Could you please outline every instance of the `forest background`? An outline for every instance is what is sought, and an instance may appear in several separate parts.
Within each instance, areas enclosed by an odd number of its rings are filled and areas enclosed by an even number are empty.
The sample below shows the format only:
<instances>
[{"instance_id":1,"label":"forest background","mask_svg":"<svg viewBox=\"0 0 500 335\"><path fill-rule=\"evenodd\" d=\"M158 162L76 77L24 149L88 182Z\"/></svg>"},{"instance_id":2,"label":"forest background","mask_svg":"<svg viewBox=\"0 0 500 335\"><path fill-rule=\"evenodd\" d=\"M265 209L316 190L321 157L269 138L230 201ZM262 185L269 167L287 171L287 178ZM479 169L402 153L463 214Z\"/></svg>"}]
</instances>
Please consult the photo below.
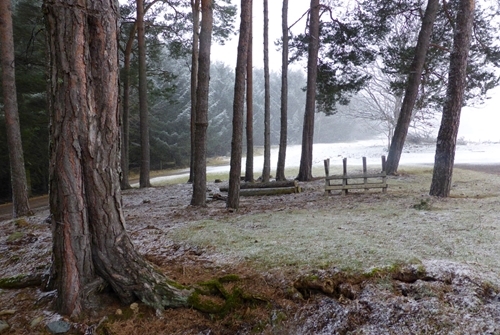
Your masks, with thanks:
<instances>
[{"instance_id":1,"label":"forest background","mask_svg":"<svg viewBox=\"0 0 500 335\"><path fill-rule=\"evenodd\" d=\"M190 80L189 27L180 25L179 21L168 15L161 19L159 13L154 10L146 14L149 24L146 30L148 49L148 100L150 120L151 170L189 166L190 148ZM14 1L14 34L16 50L16 79L23 144L29 185L31 195L45 194L48 190L48 112L46 107L45 52L44 27L40 1ZM234 31L225 36L219 36L212 49L212 59L207 153L207 157L228 156L230 151L231 126L237 41L234 29L236 17L232 16L228 23ZM366 99L370 92L368 87L355 95L347 106L338 106L337 114L330 116L320 113L316 114L314 143L346 142L384 136L389 138L397 120L397 112L390 115L378 112ZM498 134L494 126L500 118L494 107L500 98L499 89L495 88L488 93L489 102L463 109L459 138L468 141L499 141ZM264 72L262 66L262 4L257 2L254 6L253 26L254 64L254 121L254 145L258 148L264 145ZM305 63L300 60L291 64L289 76L288 129L288 145L300 144L305 100L304 88L306 80ZM138 171L140 156L137 47L133 45L132 56L130 103L130 167L133 173ZM277 145L279 141L280 121L279 117L281 80L279 46L273 44L270 49L271 125L271 145ZM409 141L420 141L427 139L432 142L437 131L439 110L426 111L412 123ZM5 127L3 120L0 126L0 203L11 199L10 172ZM295 24L291 31L292 36L304 33L306 24L304 14L308 8L308 2L299 2L290 7L289 21ZM135 9L133 3L122 3L122 37L121 46L125 46ZM269 31L271 43L279 44L280 32L276 13L280 12L280 2L270 2L272 20ZM391 78L382 78L388 86ZM372 66L367 72L376 70L376 66ZM5 116L0 112L1 120Z\"/></svg>"}]
</instances>

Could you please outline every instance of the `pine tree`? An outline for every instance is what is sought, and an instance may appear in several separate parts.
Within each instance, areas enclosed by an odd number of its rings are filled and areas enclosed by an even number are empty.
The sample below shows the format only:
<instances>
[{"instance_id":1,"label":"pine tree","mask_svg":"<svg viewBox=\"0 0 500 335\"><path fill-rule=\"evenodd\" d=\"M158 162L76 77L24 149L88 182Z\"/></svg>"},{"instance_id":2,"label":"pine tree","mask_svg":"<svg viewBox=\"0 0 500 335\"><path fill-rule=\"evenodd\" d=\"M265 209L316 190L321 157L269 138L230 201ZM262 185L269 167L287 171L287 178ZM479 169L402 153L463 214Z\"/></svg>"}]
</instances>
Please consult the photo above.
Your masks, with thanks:
<instances>
[{"instance_id":1,"label":"pine tree","mask_svg":"<svg viewBox=\"0 0 500 335\"><path fill-rule=\"evenodd\" d=\"M234 102L233 107L233 123L231 147L230 173L229 178L229 185L227 203L227 207L231 209L239 209L239 199L241 168L242 148L243 116L245 89L245 77L247 64L249 37L250 37L251 5L251 1L245 0L241 0L241 17L237 58L235 77Z\"/></svg>"},{"instance_id":2,"label":"pine tree","mask_svg":"<svg viewBox=\"0 0 500 335\"><path fill-rule=\"evenodd\" d=\"M24 159L18 110L15 76L15 64L11 0L0 1L0 47L2 78L3 100L7 134L7 139L9 155L11 180L13 209L13 218L32 214L29 204L28 193L28 187Z\"/></svg>"},{"instance_id":3,"label":"pine tree","mask_svg":"<svg viewBox=\"0 0 500 335\"><path fill-rule=\"evenodd\" d=\"M196 103L195 128L194 172L193 191L191 205L198 206L206 206L206 159L208 116L209 83L210 79L210 54L212 34L213 17L212 0L202 0L201 4L202 18L200 36L200 47L199 54Z\"/></svg>"},{"instance_id":4,"label":"pine tree","mask_svg":"<svg viewBox=\"0 0 500 335\"><path fill-rule=\"evenodd\" d=\"M433 175L430 191L431 196L448 197L451 189L454 160L461 111L464 100L464 93L466 86L468 58L469 54L474 16L475 0L460 0L456 18L453 48L450 59L447 94L447 98L443 110L441 125L438 134Z\"/></svg>"}]
</instances>

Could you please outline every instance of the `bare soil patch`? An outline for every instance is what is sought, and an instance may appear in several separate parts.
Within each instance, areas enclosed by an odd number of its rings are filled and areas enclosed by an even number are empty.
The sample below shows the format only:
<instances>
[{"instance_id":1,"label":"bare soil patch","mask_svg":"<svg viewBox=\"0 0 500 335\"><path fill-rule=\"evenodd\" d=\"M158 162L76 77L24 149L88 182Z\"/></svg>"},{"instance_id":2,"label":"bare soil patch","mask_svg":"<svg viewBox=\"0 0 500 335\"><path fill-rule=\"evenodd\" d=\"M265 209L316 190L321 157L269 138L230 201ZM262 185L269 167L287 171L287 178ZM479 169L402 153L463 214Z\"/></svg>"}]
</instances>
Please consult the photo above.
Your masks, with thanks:
<instances>
[{"instance_id":1,"label":"bare soil patch","mask_svg":"<svg viewBox=\"0 0 500 335\"><path fill-rule=\"evenodd\" d=\"M403 167L399 176L390 178L388 192L384 194L377 190L352 192L347 196L334 195L324 196L322 180L301 184L305 192L298 194L242 198L239 212L229 212L221 200L210 200L207 207L201 209L190 207L191 186L184 184L123 191L123 206L129 234L141 253L170 277L185 285L193 285L234 274L239 278L223 284L227 293L241 290L256 299L241 302L221 316L189 309L166 310L161 318L141 303L135 312L109 296L105 305L80 320L71 320L74 334L91 334L94 326L99 334L375 334L500 334L500 248L499 241L500 176L482 171L495 172L495 168L455 169L452 197L445 199L428 197L431 168ZM51 238L49 225L44 221L48 214L48 208L40 208L34 217L16 221L0 220L0 277L44 271L50 266ZM47 334L46 325L49 321L64 318L51 310L53 292L42 292L37 287L15 290L0 290L0 318L11 326L5 334ZM219 184L209 183L209 196L218 193Z\"/></svg>"}]
</instances>

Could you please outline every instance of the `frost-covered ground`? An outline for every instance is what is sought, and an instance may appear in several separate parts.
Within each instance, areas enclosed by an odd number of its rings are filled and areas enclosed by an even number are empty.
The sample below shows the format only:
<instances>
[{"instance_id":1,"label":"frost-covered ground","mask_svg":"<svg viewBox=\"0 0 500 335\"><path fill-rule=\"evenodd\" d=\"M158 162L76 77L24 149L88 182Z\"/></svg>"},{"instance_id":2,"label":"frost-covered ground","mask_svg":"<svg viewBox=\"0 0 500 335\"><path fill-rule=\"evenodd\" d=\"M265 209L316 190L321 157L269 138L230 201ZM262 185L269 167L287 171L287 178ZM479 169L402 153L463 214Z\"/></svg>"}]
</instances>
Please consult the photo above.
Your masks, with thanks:
<instances>
[{"instance_id":1,"label":"frost-covered ground","mask_svg":"<svg viewBox=\"0 0 500 335\"><path fill-rule=\"evenodd\" d=\"M324 181L301 183L304 191L297 194L241 198L238 212L228 212L223 201L209 199L207 208L189 207L192 187L185 183L152 188L123 191L123 208L129 234L139 252L178 282L189 285L235 272L242 277L241 286L250 292L256 292L268 301L265 305L242 307L221 321L190 309L167 310L163 319L141 305L146 314L140 318L118 319L106 325L108 334L330 334L500 334L500 177L497 167L500 163L500 143L473 143L457 147L456 162L488 173L459 169L454 170L452 196L444 199L428 197L432 173L434 146L408 146L403 154L399 176L390 176L387 194L376 190L350 192L348 196L324 195ZM0 278L49 269L51 255L51 231L45 220L49 213L45 206L36 210L36 215L25 220L0 220ZM10 324L10 334L47 334L45 323L62 317L54 313L50 303L53 296L34 288L18 290L0 290L0 320ZM339 169L343 157L347 157L349 168L358 169L363 155L368 158L369 168L379 168L381 155L386 153L383 139L352 143L316 144L314 152L315 175L321 175L324 158L330 158ZM90 318L72 325L95 325L104 315L113 317L116 308L126 308L115 301ZM288 168L291 176L299 164L301 147L293 146L288 149ZM219 184L208 182L210 194L219 192ZM214 171L228 172L228 166L210 167ZM262 157L256 157L256 172L262 166ZM278 153L275 148L272 154L274 160Z\"/></svg>"}]
</instances>

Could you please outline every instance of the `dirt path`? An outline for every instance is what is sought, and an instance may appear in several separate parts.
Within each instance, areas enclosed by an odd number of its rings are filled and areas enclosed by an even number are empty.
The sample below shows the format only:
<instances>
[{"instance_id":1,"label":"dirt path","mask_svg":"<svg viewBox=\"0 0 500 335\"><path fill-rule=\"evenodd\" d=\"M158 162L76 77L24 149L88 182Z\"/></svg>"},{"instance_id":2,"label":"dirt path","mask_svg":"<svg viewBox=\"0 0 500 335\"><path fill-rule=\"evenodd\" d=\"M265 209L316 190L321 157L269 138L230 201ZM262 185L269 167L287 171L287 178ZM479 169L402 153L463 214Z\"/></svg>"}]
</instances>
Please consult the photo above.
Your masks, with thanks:
<instances>
[{"instance_id":1,"label":"dirt path","mask_svg":"<svg viewBox=\"0 0 500 335\"><path fill-rule=\"evenodd\" d=\"M29 200L30 204L30 208L34 211L47 208L48 206L48 195L41 195L43 196L34 197ZM0 221L10 219L12 216L12 203L8 203L0 205Z\"/></svg>"}]
</instances>

